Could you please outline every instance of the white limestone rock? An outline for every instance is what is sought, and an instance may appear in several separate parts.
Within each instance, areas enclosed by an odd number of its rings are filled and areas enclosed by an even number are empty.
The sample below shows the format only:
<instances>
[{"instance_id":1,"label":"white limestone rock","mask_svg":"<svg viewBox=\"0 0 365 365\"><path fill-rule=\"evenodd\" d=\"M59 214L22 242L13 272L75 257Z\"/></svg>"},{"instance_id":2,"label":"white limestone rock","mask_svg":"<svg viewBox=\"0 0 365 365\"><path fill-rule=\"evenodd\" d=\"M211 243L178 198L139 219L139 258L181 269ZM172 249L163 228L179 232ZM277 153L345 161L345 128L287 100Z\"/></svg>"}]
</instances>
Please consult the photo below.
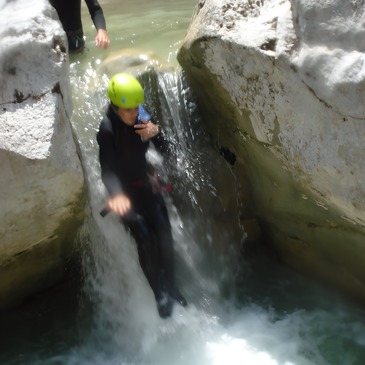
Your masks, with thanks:
<instances>
[{"instance_id":1,"label":"white limestone rock","mask_svg":"<svg viewBox=\"0 0 365 365\"><path fill-rule=\"evenodd\" d=\"M0 1L2 20L0 27L0 170L0 271L2 279L0 283L0 308L7 306L33 292L49 285L60 276L63 267L70 256L74 239L69 238L76 233L73 221L79 221L83 210L82 199L84 180L82 168L70 121L72 110L71 92L68 75L68 57L66 51L66 40L55 11L47 0L31 0L26 2L20 1Z\"/></svg>"},{"instance_id":2,"label":"white limestone rock","mask_svg":"<svg viewBox=\"0 0 365 365\"><path fill-rule=\"evenodd\" d=\"M360 1L343 2L339 0L325 1L258 1L207 0L201 2L189 28L184 47L188 48L197 39L212 37L212 41L205 42L203 48L204 64L216 77L229 94L239 110L249 110L254 137L260 141L274 145L289 169L303 180L309 178L311 187L340 207L352 219L365 224L365 162L361 157L365 152L365 145L361 142L364 132L365 104L361 101L365 100L365 40L365 11ZM231 43L235 49L230 52L228 47ZM222 42L215 42L213 38L219 38Z\"/></svg>"},{"instance_id":3,"label":"white limestone rock","mask_svg":"<svg viewBox=\"0 0 365 365\"><path fill-rule=\"evenodd\" d=\"M186 71L203 108L215 110L206 112L211 124L210 129L220 145L228 146L248 170L256 201L258 214L274 227L275 234L289 237L304 245L298 251L289 244L284 250L294 263L301 253L308 267L317 259L325 267L330 262L332 266L323 276L337 278L333 281L351 277L351 285L365 297L365 273L363 269L365 242L365 146L363 139L365 132L365 11L362 1L321 0L317 1L307 0L202 0L197 5L183 45L178 54L178 60ZM334 240L336 247L329 245ZM316 203L309 207L309 201Z\"/></svg>"}]
</instances>

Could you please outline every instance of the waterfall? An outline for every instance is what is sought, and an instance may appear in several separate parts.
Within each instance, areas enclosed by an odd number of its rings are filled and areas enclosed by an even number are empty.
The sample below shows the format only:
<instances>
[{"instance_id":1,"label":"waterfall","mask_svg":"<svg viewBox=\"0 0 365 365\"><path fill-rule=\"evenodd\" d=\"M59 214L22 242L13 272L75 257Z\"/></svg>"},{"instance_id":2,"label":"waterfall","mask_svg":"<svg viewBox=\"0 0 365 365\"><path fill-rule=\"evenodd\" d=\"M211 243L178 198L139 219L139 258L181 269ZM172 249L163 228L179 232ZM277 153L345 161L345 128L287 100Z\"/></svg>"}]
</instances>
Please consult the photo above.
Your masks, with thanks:
<instances>
[{"instance_id":1,"label":"waterfall","mask_svg":"<svg viewBox=\"0 0 365 365\"><path fill-rule=\"evenodd\" d=\"M89 326L81 345L62 357L64 364L76 364L177 365L181 364L202 365L233 365L247 363L253 365L334 365L333 358L341 358L340 364L353 364L351 352L338 354L336 340L346 344L348 335L365 333L363 322L353 329L360 317L351 315L340 305L333 305L338 299L287 269L279 268L274 260L260 258L255 262L249 262L240 254L246 233L239 220L241 206L237 200L236 183L229 166L213 147L207 132L202 125L193 96L182 71L158 73L157 80L152 77L143 78L148 110L160 123L174 147L172 153L164 161L152 150L148 156L174 186L173 193L166 198L174 235L178 285L190 304L185 308L175 305L172 317L166 320L159 319L152 292L139 266L135 242L112 213L103 219L99 213L106 201L106 193L101 181L95 137L107 100L105 94L107 79L95 75L95 66L90 64L80 77L74 69L73 80L75 107L73 123L78 131L90 194L90 216L85 224L83 237L87 241L84 258L86 296L91 297L92 309ZM348 321L340 336L330 325L338 316ZM328 296L332 299L324 300L320 308L303 308L306 302L322 303L317 300ZM157 87L158 100L148 91L153 84ZM362 345L351 344L357 349ZM315 323L321 323L320 330Z\"/></svg>"},{"instance_id":2,"label":"waterfall","mask_svg":"<svg viewBox=\"0 0 365 365\"><path fill-rule=\"evenodd\" d=\"M161 157L152 149L148 156L158 169L169 178L174 187L173 193L166 197L174 235L178 285L190 304L185 309L175 305L172 318L168 320L160 319L157 312L154 297L139 265L135 242L113 214L103 218L99 214L106 200L106 194L100 179L100 170L97 157L98 149L94 139L106 101L104 94L106 80L96 78L92 99L84 88L88 88L94 73L90 65L88 71L74 83L78 97L73 123L80 131L80 142L90 193L90 218L85 222L84 235L90 242L84 256L86 288L95 306L92 332L89 338L99 344L101 337L108 346L110 354L117 349L130 362L136 361L136 356L142 356L139 363L146 363L142 353L157 356L158 345L170 351L178 345L175 341L166 348L164 342L176 336L196 337L201 342L200 335L218 324L222 293L228 294L238 265L240 253L235 251L244 241L244 228L239 226L238 211L228 212L220 205L219 192L212 179L212 171L225 174L225 179L231 179L234 187L234 179L224 161L217 163L220 155L209 146L209 140L201 125L197 108L182 72L164 72L157 75L161 125L174 148L171 155L166 157L167 163L161 163ZM150 85L145 85L147 105L149 98L148 91ZM233 215L237 225L233 230L232 217ZM150 104L149 113L157 114ZM239 234L239 244L234 243L235 238ZM223 224L217 229L219 217ZM162 363L177 363L170 359ZM229 219L229 225L224 225Z\"/></svg>"},{"instance_id":3,"label":"waterfall","mask_svg":"<svg viewBox=\"0 0 365 365\"><path fill-rule=\"evenodd\" d=\"M164 320L158 317L153 295L139 266L135 242L112 213L103 219L99 213L106 203L107 195L100 178L96 133L106 105L107 78L97 73L98 67L109 54L130 49L154 52L170 65L176 65L175 52L181 46L196 0L160 1L111 0L102 3L107 18L108 32L112 41L111 48L106 52L94 47L95 30L91 25L89 14L84 3L83 21L87 44L85 52L71 56L70 74L74 107L72 123L80 144L80 151L87 180L89 199L87 218L80 233L84 287L81 293L78 284L68 282L30 299L20 308L1 313L0 364L5 365L240 365L361 365L365 363L365 314L363 308L344 300L336 293L278 264L275 258L257 253L250 257L241 254L245 241L245 231L240 222L240 213L244 209L238 200L237 185L230 167L219 154L202 122L192 93L181 70L159 72L157 76L143 77L148 110L161 124L173 146L171 155L163 160L153 151L148 155L173 185L174 191L166 197L173 230L178 285L190 304L185 308L176 305L172 317Z\"/></svg>"},{"instance_id":4,"label":"waterfall","mask_svg":"<svg viewBox=\"0 0 365 365\"><path fill-rule=\"evenodd\" d=\"M74 106L72 122L79 139L90 199L87 218L80 234L84 273L84 288L76 309L69 305L70 297L59 299L63 295L75 295L74 291L59 292L56 288L44 302L40 299L31 307L11 315L5 324L7 335L1 339L0 364L127 365L332 365L362 365L365 359L365 317L363 309L345 302L334 292L278 264L273 257L257 254L250 257L241 254L245 239L245 231L239 220L241 207L237 199L236 183L229 166L216 150L202 124L190 89L181 71L159 73L157 79L149 78L143 80L147 84L156 85L157 95L147 95L148 111L157 118L174 147L171 155L163 160L152 150L148 157L168 177L174 188L173 193L166 197L174 235L178 285L190 304L187 308L176 305L170 319L159 319L153 295L139 265L135 243L113 213L102 219L99 213L104 206L107 196L100 178L96 132L107 102L105 94L107 79L96 74L95 60L83 68L74 63L70 67ZM70 308L79 314L69 313Z\"/></svg>"}]
</instances>

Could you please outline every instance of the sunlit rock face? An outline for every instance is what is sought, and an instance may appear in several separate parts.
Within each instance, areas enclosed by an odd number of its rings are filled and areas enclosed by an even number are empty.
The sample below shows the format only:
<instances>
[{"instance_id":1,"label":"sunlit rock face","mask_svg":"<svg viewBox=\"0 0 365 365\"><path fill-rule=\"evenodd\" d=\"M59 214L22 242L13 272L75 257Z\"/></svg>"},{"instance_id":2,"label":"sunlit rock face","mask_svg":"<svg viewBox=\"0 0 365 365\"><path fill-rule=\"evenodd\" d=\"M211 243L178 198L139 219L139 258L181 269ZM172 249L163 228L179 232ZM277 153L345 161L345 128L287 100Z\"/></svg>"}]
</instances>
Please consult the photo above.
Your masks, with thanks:
<instances>
[{"instance_id":1,"label":"sunlit rock face","mask_svg":"<svg viewBox=\"0 0 365 365\"><path fill-rule=\"evenodd\" d=\"M241 183L250 187L253 203L248 209L252 209L283 259L293 267L325 279L365 300L365 139L365 9L362 1L322 0L265 0L259 1L207 0L198 2L184 42L177 58L185 70L197 97L205 120L222 151L227 151L236 158L232 168L238 177L246 177Z\"/></svg>"},{"instance_id":2,"label":"sunlit rock face","mask_svg":"<svg viewBox=\"0 0 365 365\"><path fill-rule=\"evenodd\" d=\"M63 275L66 262L71 256L76 229L81 217L84 181L81 165L70 122L72 107L68 77L68 60L66 50L66 39L55 12L47 0L16 1L0 1L1 22L0 27L0 172L0 308L8 307L29 295L52 284Z\"/></svg>"}]
</instances>

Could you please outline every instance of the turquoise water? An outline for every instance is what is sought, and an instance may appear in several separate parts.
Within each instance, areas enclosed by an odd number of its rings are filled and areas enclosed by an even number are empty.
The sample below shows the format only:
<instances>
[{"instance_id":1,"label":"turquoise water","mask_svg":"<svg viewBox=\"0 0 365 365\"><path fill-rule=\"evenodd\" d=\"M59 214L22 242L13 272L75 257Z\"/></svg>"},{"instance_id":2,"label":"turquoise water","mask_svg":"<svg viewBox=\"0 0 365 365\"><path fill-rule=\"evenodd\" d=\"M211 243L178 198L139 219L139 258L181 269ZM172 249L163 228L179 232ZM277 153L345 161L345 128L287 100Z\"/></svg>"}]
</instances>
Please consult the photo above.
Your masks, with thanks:
<instances>
[{"instance_id":1,"label":"turquoise water","mask_svg":"<svg viewBox=\"0 0 365 365\"><path fill-rule=\"evenodd\" d=\"M102 2L106 16L112 45L110 50L99 51L92 45L93 33L87 12L83 13L87 51L71 58L70 72L74 104L72 122L79 140L90 193L90 206L88 217L78 239L82 258L80 271L69 271L69 281L28 301L23 307L0 315L0 364L49 364L204 365L361 365L365 363L365 314L362 307L344 300L339 294L280 265L273 256L258 250L243 258L239 252L244 236L244 230L234 218L236 212L226 217L219 200L228 193L221 190L212 177L218 171L231 183L233 195L235 182L228 169L209 143L209 138L201 126L198 113L178 66L175 57L189 23L195 1L113 1ZM176 307L171 319L161 320L157 314L152 294L139 267L134 243L113 215L103 219L98 214L107 197L100 181L95 135L106 102L105 95L106 79L96 71L98 67L112 52L132 48L141 52L152 51L175 70L160 76L158 81L163 99L163 122L176 146L169 173L176 190L168 202L176 245L178 281L190 304L186 309Z\"/></svg>"},{"instance_id":2,"label":"turquoise water","mask_svg":"<svg viewBox=\"0 0 365 365\"><path fill-rule=\"evenodd\" d=\"M129 0L123 1L112 1L101 2L107 23L108 34L111 44L109 50L101 51L94 47L95 30L92 25L86 7L83 8L83 20L84 30L86 37L86 45L90 53L88 57L95 57L99 59L104 59L114 52L124 49L137 49L143 52L153 51L158 57L172 65L177 65L176 57L176 53L182 42L190 21L194 8L197 3L197 0L179 0L171 2L167 1L147 1L141 0L133 1Z\"/></svg>"}]
</instances>

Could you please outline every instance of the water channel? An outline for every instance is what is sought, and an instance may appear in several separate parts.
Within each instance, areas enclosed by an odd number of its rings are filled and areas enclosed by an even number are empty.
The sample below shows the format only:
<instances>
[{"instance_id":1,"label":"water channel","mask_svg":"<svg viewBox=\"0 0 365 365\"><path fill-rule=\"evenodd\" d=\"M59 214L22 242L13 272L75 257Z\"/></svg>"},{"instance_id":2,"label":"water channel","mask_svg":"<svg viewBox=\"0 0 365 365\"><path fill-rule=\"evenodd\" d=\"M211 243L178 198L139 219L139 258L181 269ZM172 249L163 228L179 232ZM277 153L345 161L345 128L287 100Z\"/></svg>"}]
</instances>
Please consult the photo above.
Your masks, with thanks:
<instances>
[{"instance_id":1,"label":"water channel","mask_svg":"<svg viewBox=\"0 0 365 365\"><path fill-rule=\"evenodd\" d=\"M242 365L361 365L365 363L365 312L361 307L342 298L339 294L280 265L273 256L263 253L252 255L246 260L239 248L244 245L245 231L233 214L229 216L230 228L222 233L217 220L222 208L217 202L222 194L211 175L219 168L234 185L234 179L224 161L209 143L209 138L199 123L199 114L176 59L176 53L185 35L196 1L190 0L165 1L161 0L106 0L101 2L107 19L111 48L102 52L93 46L93 31L87 10L83 7L83 20L87 42L87 52L70 57L70 74L74 105L72 120L80 144L90 197L87 220L77 240L82 254L82 281L78 272L68 275L73 279L31 299L21 308L1 314L0 365L36 365L40 364L91 365ZM106 79L97 73L98 67L111 52L130 48L143 52L152 51L175 71L162 73L158 78L164 124L176 146L172 162L165 172L173 181L176 191L174 198L167 198L176 246L178 281L189 302L187 309L176 306L171 319L163 320L158 317L153 297L139 266L135 245L113 215L103 219L98 213L103 206L106 195L100 180L95 134L106 103ZM159 166L159 157L151 153L151 159Z\"/></svg>"}]
</instances>

